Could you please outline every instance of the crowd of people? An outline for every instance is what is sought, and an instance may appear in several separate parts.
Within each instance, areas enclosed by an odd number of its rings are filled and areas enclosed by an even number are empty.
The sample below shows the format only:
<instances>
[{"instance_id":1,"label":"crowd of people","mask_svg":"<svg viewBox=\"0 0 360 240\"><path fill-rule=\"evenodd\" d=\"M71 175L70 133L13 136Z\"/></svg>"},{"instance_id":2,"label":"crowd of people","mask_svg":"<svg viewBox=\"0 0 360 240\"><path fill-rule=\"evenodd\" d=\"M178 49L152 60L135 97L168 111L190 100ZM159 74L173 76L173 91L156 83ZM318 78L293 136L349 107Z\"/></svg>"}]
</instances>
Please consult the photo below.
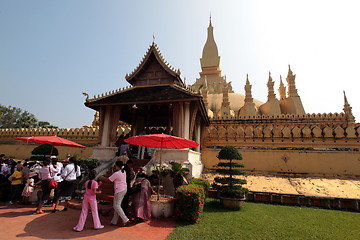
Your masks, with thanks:
<instances>
[{"instance_id":1,"label":"crowd of people","mask_svg":"<svg viewBox=\"0 0 360 240\"><path fill-rule=\"evenodd\" d=\"M62 161L58 161L57 157L53 156L41 162L35 161L15 161L13 158L5 159L5 155L1 154L0 159L1 166L0 173L0 181L10 183L10 190L7 197L9 206L19 201L23 204L30 204L29 198L35 193L37 197L37 207L34 213L39 214L43 213L42 207L46 204L52 204L54 213L58 211L60 202L66 202L62 211L67 211L71 199L73 195L76 181L81 175L81 171L79 166L75 157L69 157ZM151 194L155 192L151 184L158 184L156 175L147 176L142 168L136 173L133 168L133 160L128 160L125 164L120 160L115 162L113 173L108 177L101 176L96 180L96 174L95 170L90 171L84 186L85 192L82 203L82 209L78 223L73 229L75 231L82 231L89 211L91 212L95 229L100 229L104 227L101 223L98 212L97 200L96 195L101 193L101 186L102 182L110 182L114 183L114 197L113 204L114 214L110 224L117 225L120 218L121 220L120 225L125 226L130 223L130 219L138 221L147 221L151 219L151 206L150 200ZM50 194L53 190L53 196L50 200ZM56 187L51 186L56 182ZM34 192L37 187L38 191Z\"/></svg>"},{"instance_id":2,"label":"crowd of people","mask_svg":"<svg viewBox=\"0 0 360 240\"><path fill-rule=\"evenodd\" d=\"M5 154L0 154L1 167L0 176L1 182L10 184L10 190L8 194L8 204L11 205L19 201L24 204L30 204L29 198L33 194L36 187L40 190L35 192L38 201L38 205L35 213L39 214L43 213L42 208L44 204L49 203L51 190L53 189L54 193L51 203L55 206L52 212L56 212L60 201L65 201L65 206L63 211L67 211L68 203L73 194L76 180L81 176L80 166L78 166L76 158L68 155L64 161L60 162L55 155L50 157L50 158L43 161L15 161L11 158L5 160ZM50 181L55 181L57 186L56 188L52 188L50 184Z\"/></svg>"}]
</instances>

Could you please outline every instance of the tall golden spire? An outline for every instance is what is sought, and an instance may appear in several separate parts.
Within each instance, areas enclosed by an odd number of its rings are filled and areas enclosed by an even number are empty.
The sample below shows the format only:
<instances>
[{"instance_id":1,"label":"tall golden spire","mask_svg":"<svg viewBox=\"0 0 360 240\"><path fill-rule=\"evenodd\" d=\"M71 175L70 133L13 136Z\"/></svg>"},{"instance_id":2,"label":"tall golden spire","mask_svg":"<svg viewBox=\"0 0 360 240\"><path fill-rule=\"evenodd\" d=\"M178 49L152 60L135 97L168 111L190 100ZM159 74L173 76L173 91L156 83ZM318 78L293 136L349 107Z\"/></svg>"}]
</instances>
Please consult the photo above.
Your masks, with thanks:
<instances>
[{"instance_id":1,"label":"tall golden spire","mask_svg":"<svg viewBox=\"0 0 360 240\"><path fill-rule=\"evenodd\" d=\"M299 96L296 88L295 81L296 74L294 75L290 67L290 65L289 64L288 74L286 80L288 84L288 96L291 97L297 97Z\"/></svg>"},{"instance_id":2,"label":"tall golden spire","mask_svg":"<svg viewBox=\"0 0 360 240\"><path fill-rule=\"evenodd\" d=\"M249 81L248 77L248 73L246 79L246 84L244 88L245 90L245 97L244 101L245 103L248 102L253 102L252 94L251 90L252 86Z\"/></svg>"},{"instance_id":3,"label":"tall golden spire","mask_svg":"<svg viewBox=\"0 0 360 240\"><path fill-rule=\"evenodd\" d=\"M219 76L221 75L220 64L220 57L218 54L218 50L217 45L214 38L213 29L214 29L212 25L211 17L210 15L209 25L207 30L208 34L207 35L207 39L203 49L202 56L200 60L202 69L202 71L199 75L215 75Z\"/></svg>"},{"instance_id":4,"label":"tall golden spire","mask_svg":"<svg viewBox=\"0 0 360 240\"><path fill-rule=\"evenodd\" d=\"M276 96L274 92L274 81L272 81L271 73L269 71L269 76L267 85L268 87L268 100L273 99L275 99Z\"/></svg>"},{"instance_id":5,"label":"tall golden spire","mask_svg":"<svg viewBox=\"0 0 360 240\"><path fill-rule=\"evenodd\" d=\"M285 99L286 97L286 88L283 83L281 74L280 77L280 81L279 90L278 88L280 100Z\"/></svg>"},{"instance_id":6,"label":"tall golden spire","mask_svg":"<svg viewBox=\"0 0 360 240\"><path fill-rule=\"evenodd\" d=\"M239 112L239 116L254 116L257 114L257 110L256 109L255 104L253 101L251 90L251 85L247 74L246 78L246 82L245 87L244 86L245 92L244 105L240 108Z\"/></svg>"}]
</instances>

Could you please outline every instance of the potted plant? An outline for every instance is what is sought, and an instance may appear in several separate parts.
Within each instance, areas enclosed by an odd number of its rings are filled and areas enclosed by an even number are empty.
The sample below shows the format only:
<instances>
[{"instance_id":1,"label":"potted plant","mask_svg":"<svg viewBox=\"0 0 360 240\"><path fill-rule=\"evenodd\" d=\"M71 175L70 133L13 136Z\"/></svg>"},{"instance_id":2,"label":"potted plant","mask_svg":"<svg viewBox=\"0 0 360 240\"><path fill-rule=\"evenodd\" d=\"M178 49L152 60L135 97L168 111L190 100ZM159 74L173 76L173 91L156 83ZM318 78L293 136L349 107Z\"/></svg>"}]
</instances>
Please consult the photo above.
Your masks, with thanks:
<instances>
[{"instance_id":1,"label":"potted plant","mask_svg":"<svg viewBox=\"0 0 360 240\"><path fill-rule=\"evenodd\" d=\"M166 218L172 216L174 211L174 198L170 196L164 195L160 196L160 190L163 190L162 181L163 183L163 178L164 178L168 175L170 171L170 167L168 164L162 163L161 164L157 164L152 166L151 169L152 173L158 176L159 183L157 187L156 195L151 196L151 213L152 217L157 218L162 218L162 217Z\"/></svg>"},{"instance_id":2,"label":"potted plant","mask_svg":"<svg viewBox=\"0 0 360 240\"><path fill-rule=\"evenodd\" d=\"M231 146L226 146L221 149L218 156L219 160L227 160L224 162L220 162L216 165L218 167L216 171L224 177L217 177L213 180L216 182L212 185L219 192L220 196L220 200L224 207L236 210L238 210L242 207L245 200L246 193L249 191L241 185L246 184L246 180L237 179L232 176L237 175L243 175L246 173L238 168L244 168L244 164L238 162L243 159L240 153L235 147Z\"/></svg>"},{"instance_id":3,"label":"potted plant","mask_svg":"<svg viewBox=\"0 0 360 240\"><path fill-rule=\"evenodd\" d=\"M170 162L170 170L169 168L170 176L171 176L173 180L174 192L176 192L176 190L178 187L183 185L183 181L184 182L187 184L189 184L189 182L186 177L189 173L189 168L186 167L177 162Z\"/></svg>"}]
</instances>

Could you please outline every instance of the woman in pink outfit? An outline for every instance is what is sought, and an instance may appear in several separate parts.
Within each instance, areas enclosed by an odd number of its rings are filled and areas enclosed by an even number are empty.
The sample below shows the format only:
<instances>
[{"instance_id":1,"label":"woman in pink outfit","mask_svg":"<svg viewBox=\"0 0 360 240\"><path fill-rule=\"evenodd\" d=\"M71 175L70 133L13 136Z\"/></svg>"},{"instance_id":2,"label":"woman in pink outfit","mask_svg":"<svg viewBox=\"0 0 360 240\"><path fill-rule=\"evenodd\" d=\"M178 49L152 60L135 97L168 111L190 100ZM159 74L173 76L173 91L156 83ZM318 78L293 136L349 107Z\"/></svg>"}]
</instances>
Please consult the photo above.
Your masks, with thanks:
<instances>
[{"instance_id":1,"label":"woman in pink outfit","mask_svg":"<svg viewBox=\"0 0 360 240\"><path fill-rule=\"evenodd\" d=\"M153 191L150 182L147 178L147 175L144 173L140 173L137 178L134 185L139 184L141 185L141 192L137 193L133 195L134 207L134 212L135 218L142 221L146 221L151 220L151 205L150 200L151 194Z\"/></svg>"},{"instance_id":2,"label":"woman in pink outfit","mask_svg":"<svg viewBox=\"0 0 360 240\"><path fill-rule=\"evenodd\" d=\"M96 194L99 193L98 186L98 182L94 180L96 175L96 174L95 170L92 170L89 174L89 180L85 182L86 191L84 197L82 205L82 209L78 223L73 229L75 231L79 232L83 230L89 210L89 206L91 210L91 212L93 217L94 229L100 229L104 228L100 221L98 213L98 209L96 197Z\"/></svg>"}]
</instances>

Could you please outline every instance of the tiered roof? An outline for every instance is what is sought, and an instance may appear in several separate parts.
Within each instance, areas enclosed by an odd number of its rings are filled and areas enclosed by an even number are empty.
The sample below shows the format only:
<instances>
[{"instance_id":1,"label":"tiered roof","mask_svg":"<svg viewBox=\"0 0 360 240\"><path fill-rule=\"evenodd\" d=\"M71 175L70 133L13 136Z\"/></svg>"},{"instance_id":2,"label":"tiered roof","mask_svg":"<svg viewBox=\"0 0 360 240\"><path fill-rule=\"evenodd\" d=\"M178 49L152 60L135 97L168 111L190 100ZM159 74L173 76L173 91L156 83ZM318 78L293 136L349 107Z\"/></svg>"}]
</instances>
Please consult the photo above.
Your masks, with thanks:
<instances>
[{"instance_id":1,"label":"tiered roof","mask_svg":"<svg viewBox=\"0 0 360 240\"><path fill-rule=\"evenodd\" d=\"M181 80L180 75L181 74L180 69L176 69L169 64L163 57L156 43L154 41L149 47L138 66L129 74L126 74L125 79L132 85L136 85L136 78L142 71L146 70L149 64L151 57L154 56L157 61L161 66L168 74L174 78L174 82L175 82L180 85L184 85L183 81ZM157 76L153 76L154 78Z\"/></svg>"}]
</instances>

